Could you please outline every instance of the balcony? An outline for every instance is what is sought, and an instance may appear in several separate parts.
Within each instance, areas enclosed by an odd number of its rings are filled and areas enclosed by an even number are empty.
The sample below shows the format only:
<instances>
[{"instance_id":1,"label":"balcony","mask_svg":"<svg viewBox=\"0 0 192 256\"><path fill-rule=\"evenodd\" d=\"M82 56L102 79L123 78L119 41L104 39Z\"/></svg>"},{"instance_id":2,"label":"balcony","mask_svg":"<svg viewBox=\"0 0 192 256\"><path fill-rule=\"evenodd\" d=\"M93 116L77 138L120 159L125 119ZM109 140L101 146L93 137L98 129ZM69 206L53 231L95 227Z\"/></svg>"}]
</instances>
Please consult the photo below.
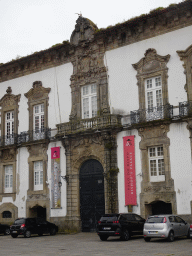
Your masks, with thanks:
<instances>
[{"instance_id":1,"label":"balcony","mask_svg":"<svg viewBox=\"0 0 192 256\"><path fill-rule=\"evenodd\" d=\"M184 102L180 102L179 105L179 116L182 117L192 116L192 101L186 101Z\"/></svg>"},{"instance_id":2,"label":"balcony","mask_svg":"<svg viewBox=\"0 0 192 256\"><path fill-rule=\"evenodd\" d=\"M121 121L121 116L119 115L104 115L106 116L101 116L87 119L83 119L79 120L71 121L67 123L64 123L56 125L57 127L58 132L57 135L67 134L71 134L88 131L95 130L95 131L108 128L117 127L117 126L120 127L122 126Z\"/></svg>"},{"instance_id":3,"label":"balcony","mask_svg":"<svg viewBox=\"0 0 192 256\"><path fill-rule=\"evenodd\" d=\"M162 106L145 109L144 109L133 111L130 112L130 118L131 124L136 124L140 123L153 121L156 120L162 120L166 118L172 118L173 116L173 106L169 104L165 104L167 105L162 105Z\"/></svg>"},{"instance_id":4,"label":"balcony","mask_svg":"<svg viewBox=\"0 0 192 256\"><path fill-rule=\"evenodd\" d=\"M50 139L51 137L51 129L49 128L44 128L42 129L38 129L30 131L22 132L19 134L13 134L2 136L0 138L0 146L17 145L19 145L23 143L36 141L39 140L46 139Z\"/></svg>"}]
</instances>

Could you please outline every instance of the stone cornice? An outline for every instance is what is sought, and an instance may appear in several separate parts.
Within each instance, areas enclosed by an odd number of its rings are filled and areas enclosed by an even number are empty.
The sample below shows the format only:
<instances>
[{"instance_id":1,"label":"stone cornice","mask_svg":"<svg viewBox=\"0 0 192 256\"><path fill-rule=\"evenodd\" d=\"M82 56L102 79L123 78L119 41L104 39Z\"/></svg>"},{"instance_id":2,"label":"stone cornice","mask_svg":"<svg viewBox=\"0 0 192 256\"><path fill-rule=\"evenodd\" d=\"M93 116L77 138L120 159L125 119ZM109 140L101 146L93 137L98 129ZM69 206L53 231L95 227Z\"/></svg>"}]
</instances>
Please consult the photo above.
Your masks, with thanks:
<instances>
[{"instance_id":1,"label":"stone cornice","mask_svg":"<svg viewBox=\"0 0 192 256\"><path fill-rule=\"evenodd\" d=\"M105 29L101 29L97 32L87 41L82 41L76 46L66 42L57 46L33 54L5 64L0 65L0 82L6 81L12 79L26 75L74 61L75 56L79 50L91 46L98 46L96 51L102 52L108 50L131 44L139 41L144 40L182 28L192 25L192 0L187 0L177 5L175 5L159 11L154 11L147 15L143 15L112 27Z\"/></svg>"}]
</instances>

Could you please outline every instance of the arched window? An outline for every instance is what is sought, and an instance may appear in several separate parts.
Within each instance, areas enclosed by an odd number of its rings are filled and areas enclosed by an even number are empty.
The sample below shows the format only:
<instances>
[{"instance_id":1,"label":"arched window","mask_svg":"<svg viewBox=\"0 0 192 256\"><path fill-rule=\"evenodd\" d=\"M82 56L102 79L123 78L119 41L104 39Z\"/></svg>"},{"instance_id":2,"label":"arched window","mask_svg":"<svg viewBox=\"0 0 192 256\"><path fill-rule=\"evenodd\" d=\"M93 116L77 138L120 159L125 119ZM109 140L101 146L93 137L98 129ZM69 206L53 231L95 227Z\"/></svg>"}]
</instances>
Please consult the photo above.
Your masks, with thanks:
<instances>
[{"instance_id":1,"label":"arched window","mask_svg":"<svg viewBox=\"0 0 192 256\"><path fill-rule=\"evenodd\" d=\"M2 213L2 217L5 218L12 218L12 213L9 211L5 211Z\"/></svg>"}]
</instances>

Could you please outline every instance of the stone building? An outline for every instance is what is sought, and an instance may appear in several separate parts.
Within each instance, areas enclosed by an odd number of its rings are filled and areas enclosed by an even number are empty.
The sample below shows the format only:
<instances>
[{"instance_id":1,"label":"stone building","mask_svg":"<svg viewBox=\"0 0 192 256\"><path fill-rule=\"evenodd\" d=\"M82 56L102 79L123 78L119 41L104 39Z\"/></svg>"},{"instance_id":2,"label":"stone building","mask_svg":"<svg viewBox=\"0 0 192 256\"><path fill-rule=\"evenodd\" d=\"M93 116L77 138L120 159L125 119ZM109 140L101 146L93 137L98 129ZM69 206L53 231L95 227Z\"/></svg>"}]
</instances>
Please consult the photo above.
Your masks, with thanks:
<instances>
[{"instance_id":1,"label":"stone building","mask_svg":"<svg viewBox=\"0 0 192 256\"><path fill-rule=\"evenodd\" d=\"M94 230L98 218L103 213L132 211L145 217L151 214L166 213L175 213L191 221L192 195L192 167L191 163L192 147L191 136L192 126L191 112L192 90L192 0L187 0L177 5L172 5L167 8L154 10L147 14L101 30L89 19L79 16L69 42L67 41L43 51L0 65L1 118L0 169L0 222L11 222L18 217L41 216L58 224L61 229ZM126 160L125 140L133 146L132 158L134 165Z\"/></svg>"}]
</instances>

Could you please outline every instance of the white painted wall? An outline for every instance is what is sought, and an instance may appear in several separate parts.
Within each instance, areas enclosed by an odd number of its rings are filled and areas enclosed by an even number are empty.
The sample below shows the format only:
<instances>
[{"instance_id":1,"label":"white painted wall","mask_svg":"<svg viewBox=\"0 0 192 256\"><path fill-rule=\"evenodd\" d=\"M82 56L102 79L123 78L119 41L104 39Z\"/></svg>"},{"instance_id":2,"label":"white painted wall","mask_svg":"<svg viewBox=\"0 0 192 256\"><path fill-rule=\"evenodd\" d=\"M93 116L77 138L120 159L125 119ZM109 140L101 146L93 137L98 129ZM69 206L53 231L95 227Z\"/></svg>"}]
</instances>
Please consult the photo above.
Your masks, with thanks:
<instances>
[{"instance_id":1,"label":"white painted wall","mask_svg":"<svg viewBox=\"0 0 192 256\"><path fill-rule=\"evenodd\" d=\"M174 181L174 185L176 193L177 207L177 214L191 214L191 209L190 202L192 199L192 173L191 152L190 141L189 136L190 136L189 132L187 128L187 123L180 123L176 124L171 124L169 133L168 131L168 136L170 139L170 154L171 172L171 176Z\"/></svg>"},{"instance_id":2,"label":"white painted wall","mask_svg":"<svg viewBox=\"0 0 192 256\"><path fill-rule=\"evenodd\" d=\"M145 40L126 46L106 52L105 59L105 64L108 68L109 94L109 101L112 114L113 113L118 110L122 110L125 114L129 114L130 112L139 108L139 99L137 81L136 76L137 72L131 65L138 62L144 55L147 49L152 48L156 49L157 54L164 56L170 53L171 57L167 65L169 69L168 72L168 85L169 103L175 106L180 102L187 100L187 95L184 89L184 86L186 82L186 77L184 73L183 63L180 59L176 51L179 50L185 50L192 44L192 25L169 33Z\"/></svg>"},{"instance_id":3,"label":"white painted wall","mask_svg":"<svg viewBox=\"0 0 192 256\"><path fill-rule=\"evenodd\" d=\"M133 206L133 212L139 214L140 214L140 199L141 187L142 175L141 177L142 171L141 166L140 151L139 146L140 138L138 135L138 131L136 130L132 130L130 131L126 131L120 132L117 136L117 146L118 144L117 151L117 156L118 162L117 162L119 170L118 177L118 192L119 208L119 212L123 213L128 212L128 208L125 204L125 196L124 177L124 166L123 141L123 137L128 136L134 135L135 137L135 159L136 179L136 186L137 202L137 206Z\"/></svg>"}]
</instances>

